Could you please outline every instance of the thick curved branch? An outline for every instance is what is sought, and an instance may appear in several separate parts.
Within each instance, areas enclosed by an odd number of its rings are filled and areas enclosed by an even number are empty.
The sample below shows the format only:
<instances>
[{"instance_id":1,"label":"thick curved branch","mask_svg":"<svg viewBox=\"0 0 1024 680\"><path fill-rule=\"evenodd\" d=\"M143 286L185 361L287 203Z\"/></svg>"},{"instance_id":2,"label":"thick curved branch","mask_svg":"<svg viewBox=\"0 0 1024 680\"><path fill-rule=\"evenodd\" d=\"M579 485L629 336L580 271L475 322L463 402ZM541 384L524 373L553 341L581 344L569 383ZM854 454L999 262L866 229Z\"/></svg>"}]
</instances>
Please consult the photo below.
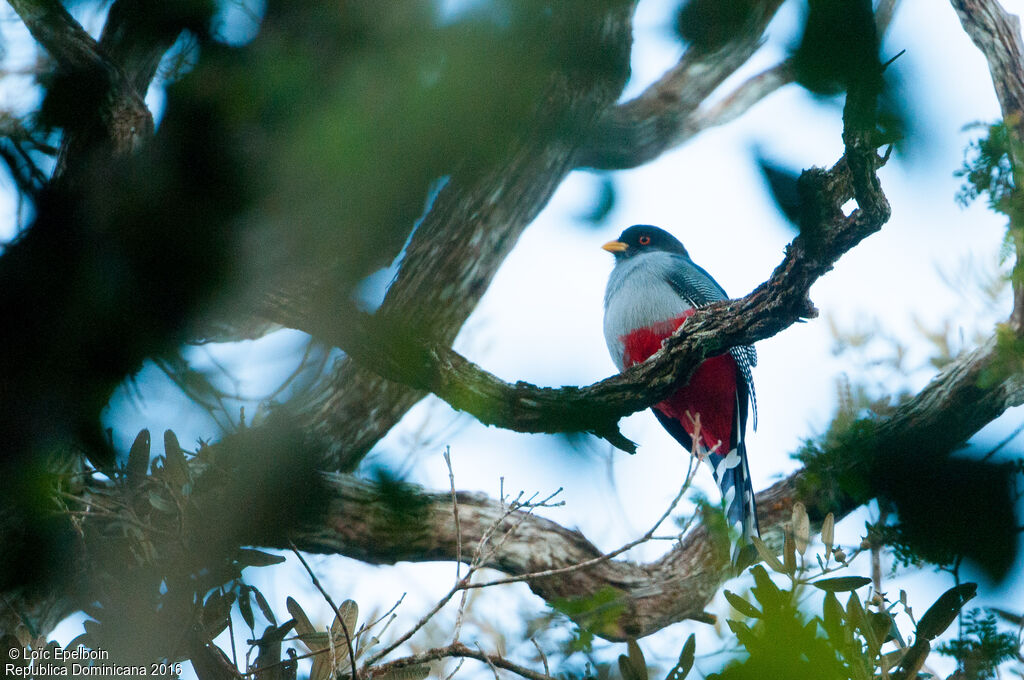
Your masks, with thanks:
<instances>
[{"instance_id":1,"label":"thick curved branch","mask_svg":"<svg viewBox=\"0 0 1024 680\"><path fill-rule=\"evenodd\" d=\"M579 141L575 135L556 134L569 114L573 125L587 130L595 117L612 104L625 84L625 70L612 72L555 73L530 128L532 132L509 152L502 165L479 174L455 174L437 198L433 206L410 240L399 272L376 316L403 322L408 332L448 347L481 298L508 253L575 164L574 160ZM426 392L416 386L390 381L369 367L346 359L337 365L323 396L301 416L302 422L325 449L325 468L352 470L375 443L388 432ZM620 54L625 64L632 27L630 3L621 3L579 30L596 30L595 44L606 54ZM307 306L290 299L271 302L263 311L268 319L305 330L309 328L294 322Z\"/></svg>"},{"instance_id":2,"label":"thick curved branch","mask_svg":"<svg viewBox=\"0 0 1024 680\"><path fill-rule=\"evenodd\" d=\"M586 598L610 587L617 591L622 611L612 626L595 632L610 640L621 640L648 635L683 619L703 619L705 607L729 572L703 525L692 530L664 556L645 565L623 560L606 560L580 570L526 581L534 592L548 602ZM374 564L414 561L456 560L459 550L449 492L415 494L418 522L398 521L393 510L370 484L345 475L332 475L328 481L333 496L328 517L322 524L302 528L292 537L298 547L307 552L340 554ZM913 398L901 405L891 416L878 422L881 458L901 452L909 442L942 444L934 453L950 452L1010 407L1024 403L1024 380L1014 377L987 388L979 387L978 377L997 360L996 342L992 341L954 361ZM474 545L488 532L498 536L511 529L485 565L514 576L567 567L601 557L602 552L577 530L568 529L549 519L523 513L509 515L499 502L477 493L458 493L462 545ZM817 492L806 487L802 470L757 494L758 520L764 535L774 531L791 518L792 504L799 499L819 518L835 499L815 496ZM856 507L848 500L837 513L840 517Z\"/></svg>"},{"instance_id":3,"label":"thick curved branch","mask_svg":"<svg viewBox=\"0 0 1024 680\"><path fill-rule=\"evenodd\" d=\"M10 0L10 4L25 24L31 34L46 50L61 68L71 71L77 71L109 68L107 61L101 54L97 43L57 0Z\"/></svg>"},{"instance_id":4,"label":"thick curved branch","mask_svg":"<svg viewBox=\"0 0 1024 680\"><path fill-rule=\"evenodd\" d=\"M782 64L748 80L717 104L706 106L704 101L749 59L760 45L765 28L781 4L781 0L768 0L751 9L747 22L737 34L716 49L708 51L688 49L677 64L636 98L607 110L600 119L583 146L578 157L578 166L606 169L617 169L635 167L655 158L665 151L684 142L705 128L728 122L774 90L792 80L787 67Z\"/></svg>"},{"instance_id":5,"label":"thick curved branch","mask_svg":"<svg viewBox=\"0 0 1024 680\"><path fill-rule=\"evenodd\" d=\"M660 401L707 357L719 354L736 345L750 344L775 334L801 319L817 315L807 296L812 283L829 270L840 256L883 225L890 209L873 173L880 160L861 140L863 136L850 133L851 153L829 171L809 170L801 180L806 198L804 228L769 279L744 298L700 309L653 358L618 375L586 387L543 388L521 382L509 385L443 345L426 347L391 331L386 324L366 316L362 329L358 323L311 327L317 321L293 315L291 323L338 344L363 366L371 368L388 379L436 394L455 408L469 412L484 423L523 432L592 431L629 451L634 446L617 432L617 419ZM862 207L845 217L841 206L854 195Z\"/></svg>"}]
</instances>

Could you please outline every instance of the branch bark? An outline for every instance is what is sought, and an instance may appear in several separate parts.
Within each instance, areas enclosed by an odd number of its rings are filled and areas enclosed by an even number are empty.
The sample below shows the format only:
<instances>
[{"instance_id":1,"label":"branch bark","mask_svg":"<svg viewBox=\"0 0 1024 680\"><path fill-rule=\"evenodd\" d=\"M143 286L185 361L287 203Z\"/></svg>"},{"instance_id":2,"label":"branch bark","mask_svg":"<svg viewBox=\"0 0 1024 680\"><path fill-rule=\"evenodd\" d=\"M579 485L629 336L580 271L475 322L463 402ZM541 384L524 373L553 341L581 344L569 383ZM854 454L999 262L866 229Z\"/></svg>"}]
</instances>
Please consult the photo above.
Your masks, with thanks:
<instances>
[{"instance_id":1,"label":"branch bark","mask_svg":"<svg viewBox=\"0 0 1024 680\"><path fill-rule=\"evenodd\" d=\"M595 632L608 639L619 641L648 635L682 619L705 619L704 609L729 573L705 527L699 525L662 557L646 565L623 560L608 560L580 570L526 581L535 594L547 601L584 599L610 587L615 590L622 610L612 626ZM452 561L457 558L459 542L452 517L452 500L449 492L417 493L420 520L397 532L392 510L369 483L345 475L330 475L328 481L333 497L325 522L300 529L292 538L302 551L345 555L371 564L390 564L402 561ZM992 340L955 360L922 390L877 424L882 458L900 453L911 442L921 447L940 442L943 447L930 449L937 454L952 451L1010 407L1024 403L1024 380L1017 376L987 388L979 387L978 377L997 360L996 343ZM489 530L499 536L514 527L485 565L513 576L569 567L603 555L583 534L542 517L520 513L506 517L502 504L481 494L460 492L457 499L462 545L476 544ZM794 501L801 500L818 519L834 507L834 501L808 486L804 471L797 472L757 494L758 520L764 535L780 529L790 518ZM836 513L839 518L856 507L847 501Z\"/></svg>"},{"instance_id":2,"label":"branch bark","mask_svg":"<svg viewBox=\"0 0 1024 680\"><path fill-rule=\"evenodd\" d=\"M69 157L102 149L116 156L130 152L153 133L153 119L143 100L145 88L137 89L139 78L132 78L117 63L110 59L101 47L64 8L57 0L12 0L11 4L33 36L58 63L58 72L70 78L84 79L93 86L91 94L98 106L75 120L61 121L68 126L54 176L62 178L69 167ZM110 41L112 47L117 41Z\"/></svg>"},{"instance_id":3,"label":"branch bark","mask_svg":"<svg viewBox=\"0 0 1024 680\"><path fill-rule=\"evenodd\" d=\"M1020 150L1024 144L1024 45L1019 18L1006 12L996 0L950 0L965 31L986 59L1001 110L1003 120L1013 133L1016 143L1010 152L1014 166L1014 177L1018 191L1024 176L1020 169L1024 166ZM1010 323L1018 334L1024 332L1024 287L1018 274L1013 277L1014 305ZM1012 224L1018 265L1024 258L1024 225Z\"/></svg>"},{"instance_id":4,"label":"branch bark","mask_svg":"<svg viewBox=\"0 0 1024 680\"><path fill-rule=\"evenodd\" d=\"M850 132L848 154L829 171L810 170L801 178L806 200L803 232L790 244L785 257L768 280L743 299L721 303L697 311L657 355L623 373L586 387L542 388L522 382L509 385L443 345L424 346L405 331L397 333L387 327L387 322L364 316L363 323L325 324L296 312L294 307L280 309L278 319L290 313L288 322L340 346L362 366L371 368L387 379L435 394L457 409L471 413L483 423L523 432L591 431L629 452L636 447L618 432L617 419L659 402L707 357L772 336L797 321L817 315L807 296L811 285L834 265L840 256L879 229L889 217L889 206L874 175L880 160L864 140L865 135ZM845 217L841 205L854 196L862 207Z\"/></svg>"},{"instance_id":5,"label":"branch bark","mask_svg":"<svg viewBox=\"0 0 1024 680\"><path fill-rule=\"evenodd\" d=\"M667 150L681 144L702 130L731 120L782 85L793 80L786 64L781 64L743 83L717 104L706 104L708 97L746 62L760 46L765 29L781 4L781 0L767 0L752 8L747 21L740 31L717 49L707 51L687 50L676 65L633 100L608 109L601 117L580 151L579 166L606 169L632 168L652 160Z\"/></svg>"}]
</instances>

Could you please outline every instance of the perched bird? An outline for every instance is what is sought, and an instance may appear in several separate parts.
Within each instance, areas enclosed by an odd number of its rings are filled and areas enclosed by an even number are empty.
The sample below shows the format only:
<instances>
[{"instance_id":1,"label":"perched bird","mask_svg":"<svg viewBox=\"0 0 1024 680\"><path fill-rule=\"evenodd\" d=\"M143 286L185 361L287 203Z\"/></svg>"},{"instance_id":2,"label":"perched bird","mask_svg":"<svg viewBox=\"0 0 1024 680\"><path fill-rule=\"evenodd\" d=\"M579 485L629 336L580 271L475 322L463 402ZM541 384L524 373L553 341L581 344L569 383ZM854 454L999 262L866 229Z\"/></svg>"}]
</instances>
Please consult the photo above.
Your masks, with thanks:
<instances>
[{"instance_id":1,"label":"perched bird","mask_svg":"<svg viewBox=\"0 0 1024 680\"><path fill-rule=\"evenodd\" d=\"M619 238L602 246L616 257L605 294L604 334L612 359L621 371L652 356L697 308L728 298L723 288L703 269L694 263L680 241L661 228L638 224L623 231ZM687 383L651 409L664 428L689 451L708 462L724 499L729 527L737 527L745 538L758 534L755 504L744 441L749 407L756 427L756 404L751 368L757 363L754 347L742 346L703 361Z\"/></svg>"}]
</instances>

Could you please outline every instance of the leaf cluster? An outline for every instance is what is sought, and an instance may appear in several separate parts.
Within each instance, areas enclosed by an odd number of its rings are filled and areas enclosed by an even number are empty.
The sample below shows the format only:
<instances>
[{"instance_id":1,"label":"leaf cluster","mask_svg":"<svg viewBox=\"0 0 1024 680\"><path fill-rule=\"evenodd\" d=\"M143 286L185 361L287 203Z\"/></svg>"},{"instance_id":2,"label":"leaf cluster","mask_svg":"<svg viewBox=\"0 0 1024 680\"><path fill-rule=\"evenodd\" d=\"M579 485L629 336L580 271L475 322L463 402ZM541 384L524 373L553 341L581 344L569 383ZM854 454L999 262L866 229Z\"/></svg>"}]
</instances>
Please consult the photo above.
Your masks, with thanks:
<instances>
[{"instance_id":1,"label":"leaf cluster","mask_svg":"<svg viewBox=\"0 0 1024 680\"><path fill-rule=\"evenodd\" d=\"M773 578L762 563L749 569L755 583L746 597L726 590L726 598L744 620L733 619L728 622L745 657L727 666L722 672L708 677L723 680L772 677L867 680L879 676L912 677L928 653L928 641L949 627L962 606L974 593L974 584L964 584L945 593L917 623L915 645L907 646L893 616L899 605L908 616L913 615L902 592L899 602L888 602L882 593L872 592L866 597L857 592L871 585L871 579L859 576L821 576L848 568L856 552L849 558L832 544L833 521L827 517L820 536L825 551L816 556L817 569L809 567L805 560L809 537L805 508L797 504L788 530L781 561L759 539L754 543L768 567L777 575ZM824 592L818 612L807 612L807 599L800 596L808 585ZM785 586L775 583L779 576L789 581Z\"/></svg>"},{"instance_id":2,"label":"leaf cluster","mask_svg":"<svg viewBox=\"0 0 1024 680\"><path fill-rule=\"evenodd\" d=\"M1021 647L1020 641L1015 634L998 630L996 618L992 612L980 609L974 609L963 616L961 634L958 638L945 643L936 649L940 653L954 657L966 677L986 680L996 677L999 665L1017 656Z\"/></svg>"}]
</instances>

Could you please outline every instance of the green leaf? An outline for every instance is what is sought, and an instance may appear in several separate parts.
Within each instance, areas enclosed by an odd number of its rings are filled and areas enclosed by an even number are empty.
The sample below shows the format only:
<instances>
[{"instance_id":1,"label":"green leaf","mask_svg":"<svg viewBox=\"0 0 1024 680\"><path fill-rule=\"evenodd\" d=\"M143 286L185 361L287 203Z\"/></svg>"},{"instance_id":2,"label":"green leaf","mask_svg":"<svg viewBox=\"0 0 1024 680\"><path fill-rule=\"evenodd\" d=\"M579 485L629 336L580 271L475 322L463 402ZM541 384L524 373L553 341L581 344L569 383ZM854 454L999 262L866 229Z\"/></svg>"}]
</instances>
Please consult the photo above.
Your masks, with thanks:
<instances>
[{"instance_id":1,"label":"green leaf","mask_svg":"<svg viewBox=\"0 0 1024 680\"><path fill-rule=\"evenodd\" d=\"M180 488L189 481L189 472L187 462L174 431L167 429L164 434L165 464L166 479L175 487Z\"/></svg>"},{"instance_id":2,"label":"green leaf","mask_svg":"<svg viewBox=\"0 0 1024 680\"><path fill-rule=\"evenodd\" d=\"M177 506L173 503L163 498L154 491L150 491L147 495L149 504L155 509L166 514L173 514L177 513Z\"/></svg>"},{"instance_id":3,"label":"green leaf","mask_svg":"<svg viewBox=\"0 0 1024 680\"><path fill-rule=\"evenodd\" d=\"M864 610L857 593L854 590L850 595L846 609L846 619L855 627L859 627L863 624Z\"/></svg>"},{"instance_id":4,"label":"green leaf","mask_svg":"<svg viewBox=\"0 0 1024 680\"><path fill-rule=\"evenodd\" d=\"M144 429L139 432L130 449L129 454L126 471L129 479L132 483L137 483L146 477L149 465L151 448L150 443L150 433L148 429Z\"/></svg>"},{"instance_id":5,"label":"green leaf","mask_svg":"<svg viewBox=\"0 0 1024 680\"><path fill-rule=\"evenodd\" d=\"M618 664L623 680L648 680L648 673L646 663L642 651L636 641L632 639L627 642L628 651L628 655L620 655L618 658Z\"/></svg>"},{"instance_id":6,"label":"green leaf","mask_svg":"<svg viewBox=\"0 0 1024 680\"><path fill-rule=\"evenodd\" d=\"M781 600L781 592L771 579L766 570L760 565L756 565L751 568L750 572L754 578L756 586L751 589L751 593L762 606L762 610L774 609Z\"/></svg>"},{"instance_id":7,"label":"green leaf","mask_svg":"<svg viewBox=\"0 0 1024 680\"><path fill-rule=\"evenodd\" d=\"M823 606L823 626L830 640L836 645L843 640L843 626L844 612L842 606L834 592L827 592L824 599Z\"/></svg>"},{"instance_id":8,"label":"green leaf","mask_svg":"<svg viewBox=\"0 0 1024 680\"><path fill-rule=\"evenodd\" d=\"M775 555L759 537L751 537L751 541L763 561L772 569L778 573L782 574L786 573L785 568Z\"/></svg>"},{"instance_id":9,"label":"green leaf","mask_svg":"<svg viewBox=\"0 0 1024 680\"><path fill-rule=\"evenodd\" d=\"M233 601L228 598L220 591L216 589L207 599L203 607L201 619L203 625L211 639L219 635L228 624L228 618L230 614L230 608Z\"/></svg>"},{"instance_id":10,"label":"green leaf","mask_svg":"<svg viewBox=\"0 0 1024 680\"><path fill-rule=\"evenodd\" d=\"M263 594L256 588L249 586L253 595L260 610L265 618L270 622L276 626L277 624L275 616Z\"/></svg>"},{"instance_id":11,"label":"green leaf","mask_svg":"<svg viewBox=\"0 0 1024 680\"><path fill-rule=\"evenodd\" d=\"M866 577L854 576L844 576L817 580L810 584L826 592L843 592L852 591L871 583L871 579Z\"/></svg>"},{"instance_id":12,"label":"green leaf","mask_svg":"<svg viewBox=\"0 0 1024 680\"><path fill-rule=\"evenodd\" d=\"M786 573L791 575L795 573L796 569L796 542L794 538L792 530L785 531L785 537L783 553L783 561Z\"/></svg>"},{"instance_id":13,"label":"green leaf","mask_svg":"<svg viewBox=\"0 0 1024 680\"><path fill-rule=\"evenodd\" d=\"M286 561L285 556L271 554L258 550L246 548L238 548L236 552L235 559L240 563L246 566L261 567L280 564Z\"/></svg>"},{"instance_id":14,"label":"green leaf","mask_svg":"<svg viewBox=\"0 0 1024 680\"><path fill-rule=\"evenodd\" d=\"M889 614L884 612L871 612L868 616L869 623L874 635L881 645L890 638L890 632L893 627L893 620Z\"/></svg>"},{"instance_id":15,"label":"green leaf","mask_svg":"<svg viewBox=\"0 0 1024 680\"><path fill-rule=\"evenodd\" d=\"M254 617L251 605L249 587L243 584L239 590L239 595L238 604L240 613L244 621L250 630L254 630Z\"/></svg>"},{"instance_id":16,"label":"green leaf","mask_svg":"<svg viewBox=\"0 0 1024 680\"><path fill-rule=\"evenodd\" d=\"M978 584L972 583L965 583L948 590L942 595L937 600L920 619L917 626L917 637L932 640L946 630L956 617L963 605L975 596Z\"/></svg>"},{"instance_id":17,"label":"green leaf","mask_svg":"<svg viewBox=\"0 0 1024 680\"><path fill-rule=\"evenodd\" d=\"M666 680L684 680L692 668L695 660L695 636L691 633L684 645L677 664L669 673L666 677Z\"/></svg>"},{"instance_id":18,"label":"green leaf","mask_svg":"<svg viewBox=\"0 0 1024 680\"><path fill-rule=\"evenodd\" d=\"M725 590L724 595L727 600L734 609L745 616L751 618L759 618L762 612L743 598L731 591Z\"/></svg>"},{"instance_id":19,"label":"green leaf","mask_svg":"<svg viewBox=\"0 0 1024 680\"><path fill-rule=\"evenodd\" d=\"M757 639L751 629L745 623L733 620L726 620L730 629L736 636L738 641L741 645L749 650L757 647Z\"/></svg>"}]
</instances>

